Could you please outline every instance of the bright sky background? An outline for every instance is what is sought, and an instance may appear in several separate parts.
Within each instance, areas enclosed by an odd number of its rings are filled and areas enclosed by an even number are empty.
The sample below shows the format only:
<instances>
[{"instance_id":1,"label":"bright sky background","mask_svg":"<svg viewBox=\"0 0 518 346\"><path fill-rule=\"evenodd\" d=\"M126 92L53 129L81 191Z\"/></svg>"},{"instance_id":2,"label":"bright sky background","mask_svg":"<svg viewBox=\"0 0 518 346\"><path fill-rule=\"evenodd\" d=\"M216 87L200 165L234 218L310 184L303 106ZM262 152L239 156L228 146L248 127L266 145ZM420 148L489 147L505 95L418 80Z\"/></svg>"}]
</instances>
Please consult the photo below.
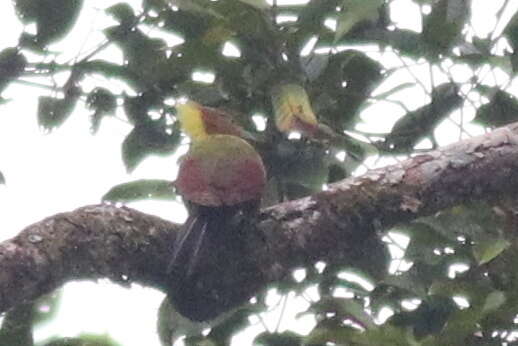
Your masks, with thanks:
<instances>
[{"instance_id":1,"label":"bright sky background","mask_svg":"<svg viewBox=\"0 0 518 346\"><path fill-rule=\"evenodd\" d=\"M89 204L99 203L101 196L117 183L142 178L155 178L173 180L175 176L177 155L169 157L150 157L130 175L126 174L121 158L120 145L132 127L115 118L105 118L96 136L89 133L89 113L79 106L68 121L50 134L46 134L37 126L37 98L48 91L16 83L3 93L4 97L13 99L8 104L0 106L0 170L6 177L7 185L0 187L0 240L14 236L27 225L59 212L67 211ZM73 337L81 332L108 333L125 346L159 345L155 330L157 309L163 297L162 293L135 285L130 289L125 289L103 280L96 282L70 283L66 285L59 316L49 325L36 332L37 341L56 334ZM74 39L51 46L52 51L67 50L65 60L81 56L97 46L103 37L98 31L111 23L101 11L117 2L110 0L88 0L80 18L73 31ZM370 131L386 132L403 112L390 103L380 103L367 110L364 116ZM1 1L0 10L4 30L0 36L0 49L16 45L22 27L15 15L10 1ZM180 223L187 216L181 204L169 202L138 202L130 206ZM489 32L494 26L492 14L502 1L474 0L474 23L479 35ZM399 1L392 9L402 27L419 31L418 8L411 0ZM439 140L444 143L458 140L450 134L458 132L458 128L446 122L443 126L451 130ZM415 100L415 107L422 104L425 94L402 94L401 98ZM122 56L119 50L112 46L98 57L108 56L121 60ZM245 346L250 344L250 336L245 335L236 340L236 345ZM312 324L312 318L298 320L299 330ZM416 71L427 84L428 69L425 65L422 72ZM106 85L120 93L121 86L111 81ZM283 323L293 319L294 309L283 319ZM482 132L477 128L468 128L473 134ZM274 317L269 324L272 330L277 322ZM305 308L303 299L294 305ZM258 322L253 329L262 331ZM384 116L384 121L379 121L380 111Z\"/></svg>"}]
</instances>

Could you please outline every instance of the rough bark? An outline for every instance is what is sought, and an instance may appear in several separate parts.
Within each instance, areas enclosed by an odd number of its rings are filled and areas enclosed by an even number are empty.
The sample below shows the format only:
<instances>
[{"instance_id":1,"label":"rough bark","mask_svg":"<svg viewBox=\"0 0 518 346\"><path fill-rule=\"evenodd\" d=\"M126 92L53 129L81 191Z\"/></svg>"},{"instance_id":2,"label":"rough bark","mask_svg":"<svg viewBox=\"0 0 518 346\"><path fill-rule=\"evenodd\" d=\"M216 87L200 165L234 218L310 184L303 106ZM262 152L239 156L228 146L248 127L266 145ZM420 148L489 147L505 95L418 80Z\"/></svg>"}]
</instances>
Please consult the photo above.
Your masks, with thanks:
<instances>
[{"instance_id":1,"label":"rough bark","mask_svg":"<svg viewBox=\"0 0 518 346\"><path fill-rule=\"evenodd\" d=\"M107 278L122 284L136 282L176 294L182 312L194 319L206 319L241 302L268 284L290 273L292 269L320 260L354 260L363 256L367 251L370 257L383 250L372 245L379 232L395 225L471 200L485 200L515 195L518 189L518 122L483 136L463 141L425 154L416 156L398 164L370 171L363 176L347 179L331 185L326 191L301 199L280 204L262 211L255 222L257 230L246 241L238 254L226 253L222 250L208 259L195 282L185 283L166 275L165 270L178 225L128 208L109 205L86 206L71 212L54 215L26 228L17 236L0 244L0 311L4 311L16 305L44 294L69 280ZM205 296L201 301L190 301L198 295ZM185 300L186 290L178 287L187 287L188 296ZM207 305L204 311L199 304ZM228 254L231 259L223 259Z\"/></svg>"}]
</instances>

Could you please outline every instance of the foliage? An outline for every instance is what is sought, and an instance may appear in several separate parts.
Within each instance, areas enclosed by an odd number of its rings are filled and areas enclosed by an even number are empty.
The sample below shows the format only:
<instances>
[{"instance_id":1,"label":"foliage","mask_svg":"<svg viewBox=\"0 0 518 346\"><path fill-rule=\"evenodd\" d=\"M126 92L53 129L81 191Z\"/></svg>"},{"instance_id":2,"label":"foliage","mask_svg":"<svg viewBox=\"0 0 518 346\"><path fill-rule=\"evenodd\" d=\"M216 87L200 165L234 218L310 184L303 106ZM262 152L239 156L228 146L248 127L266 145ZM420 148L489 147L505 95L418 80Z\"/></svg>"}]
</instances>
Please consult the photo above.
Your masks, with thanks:
<instances>
[{"instance_id":1,"label":"foliage","mask_svg":"<svg viewBox=\"0 0 518 346\"><path fill-rule=\"evenodd\" d=\"M61 126L79 104L91 109L91 132L95 134L106 116L119 116L133 127L120 147L126 170L133 171L148 155L173 155L182 139L175 117L174 102L185 96L204 105L232 110L236 121L255 139L271 176L267 205L321 191L324 185L349 176L375 157L385 163L398 154L410 154L436 141L434 130L450 124L459 138L469 136L467 110L474 111L473 123L489 128L518 120L518 102L509 87L518 69L518 13L510 16L504 4L495 15L498 22L511 17L501 32L479 37L471 24L472 3L468 0L412 0L423 27L416 31L400 27L390 10L402 0L311 0L305 5L272 5L262 0L143 0L141 9L122 2L105 10L113 25L103 30L106 41L93 52L72 62L49 61L50 45L67 36L82 9L83 0L12 0L21 22L36 25L36 34L23 33L17 47L7 47L0 51L0 94L12 83L44 77L53 93L39 98L38 123L48 132ZM512 269L518 262L516 243L512 229L516 212L512 201L492 201L488 203L468 203L398 227L384 236L391 248L400 248L400 258L391 261L392 271L379 273L389 259L375 254L353 265L339 262L307 266L302 280L288 279L274 286L281 294L304 296L314 287L318 292L305 313L315 317L315 327L305 335L276 329L257 335L256 345L473 345L491 345L517 341L514 335L518 298L518 277ZM310 100L312 111L305 102L303 112L316 114L323 136L290 138L275 129L274 105L280 85L296 85L299 94ZM207 335L193 334L185 341L198 345L223 345L248 324L248 317L270 309L266 292L260 292L252 303L233 312ZM145 198L175 199L169 181L145 180L121 184L108 191L103 200L127 202ZM3 345L14 337L32 346L32 326L40 323L31 306L21 306L6 317L0 335ZM364 113L376 109L376 122L393 111L388 105L400 107L400 117L385 134L361 131ZM46 345L115 345L111 340L86 337L48 341ZM125 84L125 90L119 94L98 83L90 91L85 84L99 76ZM125 60L121 64L98 56L108 45L120 49ZM369 279L372 289L360 284L343 273L352 270ZM255 125L251 115L260 115L267 123L264 131ZM212 73L213 81L202 81L193 77L198 72ZM178 35L184 42L172 46L164 34ZM53 77L66 71L68 79L57 85ZM227 45L235 46L239 54L222 54ZM484 77L489 74L500 74L505 84ZM456 67L466 68L468 76L454 73ZM393 241L403 233L409 242ZM414 74L421 65L426 73ZM290 15L295 20L280 21ZM399 63L390 62L393 55Z\"/></svg>"}]
</instances>

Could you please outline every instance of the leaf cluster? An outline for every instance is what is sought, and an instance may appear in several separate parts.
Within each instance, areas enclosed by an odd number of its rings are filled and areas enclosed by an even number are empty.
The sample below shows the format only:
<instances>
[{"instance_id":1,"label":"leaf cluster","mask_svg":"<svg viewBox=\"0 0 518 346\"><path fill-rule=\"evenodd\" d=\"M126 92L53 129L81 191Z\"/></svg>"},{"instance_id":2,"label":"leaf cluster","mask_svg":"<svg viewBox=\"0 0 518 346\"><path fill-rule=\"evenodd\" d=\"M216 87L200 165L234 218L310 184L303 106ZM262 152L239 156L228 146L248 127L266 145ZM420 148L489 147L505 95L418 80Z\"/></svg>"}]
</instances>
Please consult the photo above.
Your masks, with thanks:
<instances>
[{"instance_id":1,"label":"leaf cluster","mask_svg":"<svg viewBox=\"0 0 518 346\"><path fill-rule=\"evenodd\" d=\"M305 5L272 5L260 0L143 0L139 10L122 1L104 11L115 23L103 30L105 42L92 52L72 62L48 61L53 44L68 36L84 6L81 0L12 0L20 21L37 27L35 33L22 33L17 46L0 50L0 94L5 93L11 83L46 77L52 94L39 97L38 122L45 131L54 131L67 121L78 104L89 107L92 133L98 132L105 117L118 116L131 127L120 148L126 169L131 172L150 155L172 156L178 148L182 139L173 104L185 96L204 105L231 110L236 122L258 140L254 144L265 160L270 179L265 205L321 191L325 185L349 176L371 157L386 158L398 154L412 154L427 138L435 145L434 131L444 122L456 123L460 135L467 135L462 122L458 123L451 118L470 106L475 114L473 122L487 128L517 121L518 102L509 87L518 69L518 12L510 17L503 6L496 14L498 22L511 17L499 35L479 37L473 33L470 21L472 5L470 0L413 0L422 22L421 30L400 29L389 9L400 0L311 0ZM307 312L314 315L317 323L307 336L276 330L260 334L255 341L257 345L318 345L337 344L360 345L494 345L507 341L516 315L517 281L513 271L517 253L511 226L515 224L513 202L500 201L490 204L467 204L397 228L409 238L408 246L399 245L410 268L384 271L387 264L402 263L400 258L391 258L379 243L373 244L369 256L353 263L325 263L325 270L308 263L303 280L288 279L275 285L278 291L302 296L316 286L319 297L311 300ZM289 138L275 130L271 94L278 83L293 83L304 86L319 122L335 134L331 139ZM192 336L191 344L224 345L248 323L248 317L268 309L267 291L259 293L254 303L239 310L205 336ZM124 203L146 198L175 199L170 180L138 180L113 187L102 199ZM381 102L399 105L403 112L387 133L367 133L359 130L363 112ZM7 316L0 332L3 341L13 336L31 343L34 305ZM118 93L99 83L89 89L86 82L98 77L123 83L125 91ZM484 69L503 72L510 82L506 84L490 83L481 75ZM424 96L421 103L409 109L404 101L407 89L419 89ZM121 50L123 63L101 58L99 53L109 46ZM430 70L430 84L413 75L412 65L427 64ZM343 272L351 270L371 282L371 289L343 277ZM87 340L49 340L48 345L89 345ZM469 78L457 78L452 71L460 66L469 68ZM412 77L394 82L392 78L402 70ZM199 72L210 74L211 82L193 77ZM69 77L60 85L54 77L63 72ZM388 53L395 55L402 64L389 64ZM255 124L253 115L265 121L265 130ZM237 50L239 54L223 54L229 44ZM380 316L388 308L392 315L384 322ZM385 117L389 109L376 113L376 121ZM166 40L170 35L181 38L181 44ZM109 339L90 344L114 344ZM439 82L433 79L438 75L445 78Z\"/></svg>"}]
</instances>

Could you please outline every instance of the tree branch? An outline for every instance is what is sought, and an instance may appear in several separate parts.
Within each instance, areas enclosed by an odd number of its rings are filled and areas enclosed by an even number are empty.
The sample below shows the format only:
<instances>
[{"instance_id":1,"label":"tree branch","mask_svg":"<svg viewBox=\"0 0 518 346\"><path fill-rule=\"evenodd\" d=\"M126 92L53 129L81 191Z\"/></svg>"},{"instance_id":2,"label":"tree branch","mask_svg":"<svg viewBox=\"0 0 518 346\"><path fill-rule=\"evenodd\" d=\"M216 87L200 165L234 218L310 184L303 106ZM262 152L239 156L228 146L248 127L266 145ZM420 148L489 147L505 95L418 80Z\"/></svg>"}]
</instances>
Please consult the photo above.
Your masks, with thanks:
<instances>
[{"instance_id":1,"label":"tree branch","mask_svg":"<svg viewBox=\"0 0 518 346\"><path fill-rule=\"evenodd\" d=\"M371 257L383 249L376 247L379 232L402 222L406 222L470 200L490 200L507 195L516 195L518 188L518 122L483 136L463 141L385 168L373 170L360 177L347 179L329 186L328 190L302 199L286 202L261 211L256 223L257 232L249 232L241 250L210 249L215 253L200 265L204 270L190 282L178 282L173 275L167 277L165 270L178 225L128 208L109 205L86 206L71 212L54 215L26 228L17 236L0 244L0 311L5 311L14 306L48 292L69 280L107 278L122 284L136 282L170 292L180 312L194 319L207 319L244 301L267 284L290 274L294 268L311 264L317 260L332 260L353 261L367 253Z\"/></svg>"}]
</instances>

